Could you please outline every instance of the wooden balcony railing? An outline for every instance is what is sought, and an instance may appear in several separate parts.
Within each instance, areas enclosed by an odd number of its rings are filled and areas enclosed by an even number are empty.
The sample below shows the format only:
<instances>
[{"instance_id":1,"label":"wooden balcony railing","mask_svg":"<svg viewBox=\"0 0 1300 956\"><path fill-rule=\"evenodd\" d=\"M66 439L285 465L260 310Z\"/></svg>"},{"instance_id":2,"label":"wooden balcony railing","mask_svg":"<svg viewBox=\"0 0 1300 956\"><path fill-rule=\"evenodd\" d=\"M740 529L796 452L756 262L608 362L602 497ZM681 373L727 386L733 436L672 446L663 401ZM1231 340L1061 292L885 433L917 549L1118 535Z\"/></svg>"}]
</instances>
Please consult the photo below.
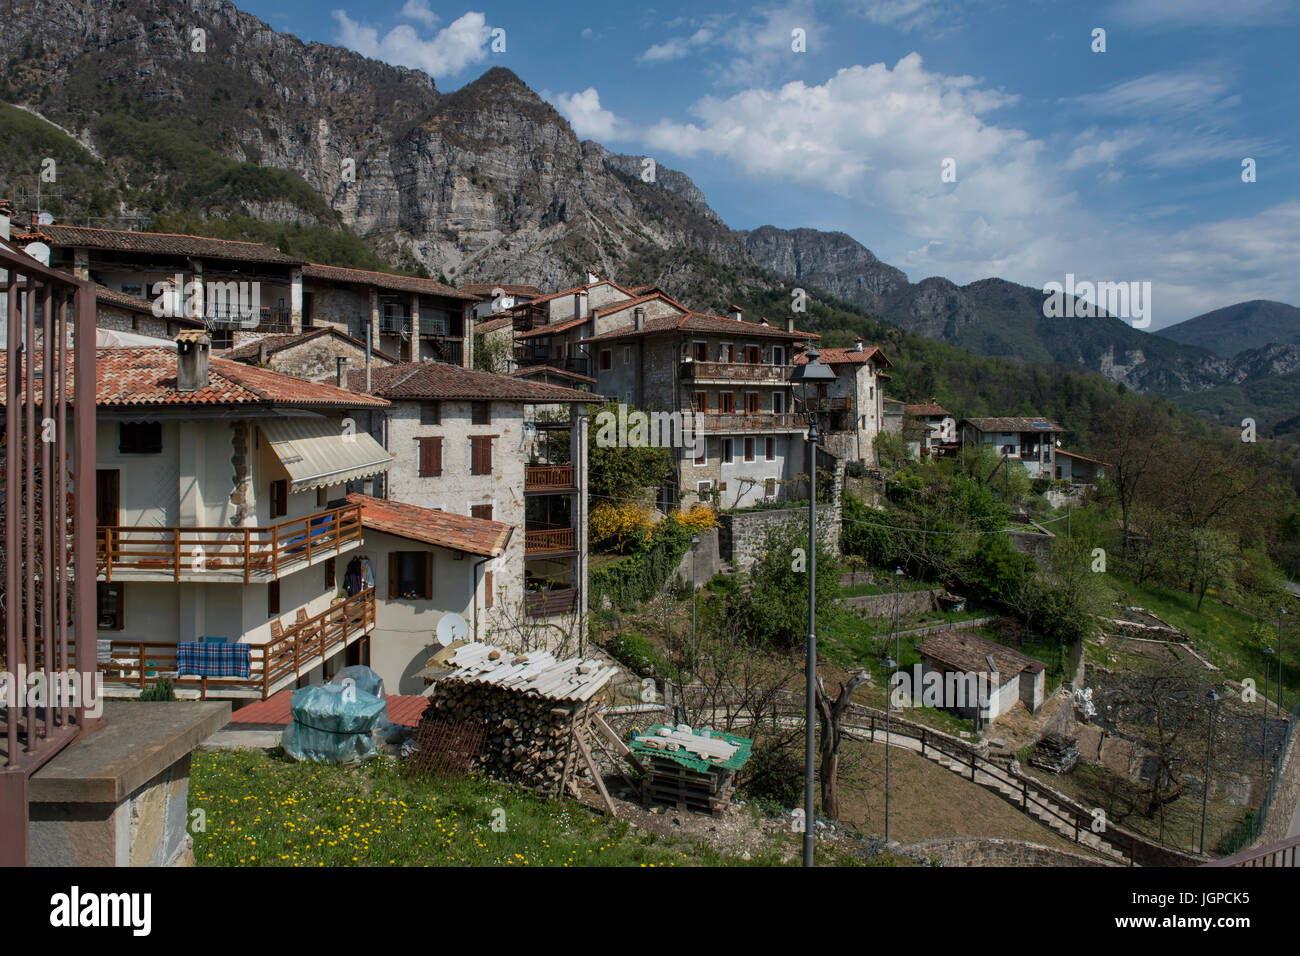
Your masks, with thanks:
<instances>
[{"instance_id":1,"label":"wooden balcony railing","mask_svg":"<svg viewBox=\"0 0 1300 956\"><path fill-rule=\"evenodd\" d=\"M576 587L571 587L525 593L525 614L530 617L549 617L572 612L577 608L578 591Z\"/></svg>"},{"instance_id":2,"label":"wooden balcony railing","mask_svg":"<svg viewBox=\"0 0 1300 956\"><path fill-rule=\"evenodd\" d=\"M711 432L782 431L795 431L806 427L804 416L790 413L781 414L765 413L744 414L736 413L708 413L701 416L706 431Z\"/></svg>"},{"instance_id":3,"label":"wooden balcony railing","mask_svg":"<svg viewBox=\"0 0 1300 956\"><path fill-rule=\"evenodd\" d=\"M846 397L813 399L806 402L799 398L795 398L794 409L797 413L804 414L808 411L823 413L848 411L852 409L852 400Z\"/></svg>"},{"instance_id":4,"label":"wooden balcony railing","mask_svg":"<svg viewBox=\"0 0 1300 956\"><path fill-rule=\"evenodd\" d=\"M574 487L574 474L572 465L530 465L525 467L525 492L535 492L553 489L570 489Z\"/></svg>"},{"instance_id":5,"label":"wooden balcony railing","mask_svg":"<svg viewBox=\"0 0 1300 956\"><path fill-rule=\"evenodd\" d=\"M317 557L340 554L344 546L361 540L361 506L349 505L262 527L141 527L99 526L96 540L98 567L106 581L112 581L114 573L124 570L165 574L175 581L214 572L241 575L245 583L256 578L278 577L283 567L309 563Z\"/></svg>"},{"instance_id":6,"label":"wooden balcony railing","mask_svg":"<svg viewBox=\"0 0 1300 956\"><path fill-rule=\"evenodd\" d=\"M562 553L576 550L574 529L570 527L545 527L541 528L525 528L525 556L531 556L552 553Z\"/></svg>"},{"instance_id":7,"label":"wooden balcony railing","mask_svg":"<svg viewBox=\"0 0 1300 956\"><path fill-rule=\"evenodd\" d=\"M249 690L267 698L290 676L297 678L339 650L373 630L375 623L375 591L371 588L336 603L325 611L285 628L282 635L264 644L251 644L250 649L250 673L248 677L205 677L177 673L177 647L175 643L140 641L112 641L110 660L98 664L107 686L124 684L144 691L161 679L170 679L175 689L197 689L201 698L246 695Z\"/></svg>"},{"instance_id":8,"label":"wooden balcony railing","mask_svg":"<svg viewBox=\"0 0 1300 956\"><path fill-rule=\"evenodd\" d=\"M776 384L787 384L793 366L768 364L688 361L682 363L682 372L684 377L697 382L710 380Z\"/></svg>"}]
</instances>

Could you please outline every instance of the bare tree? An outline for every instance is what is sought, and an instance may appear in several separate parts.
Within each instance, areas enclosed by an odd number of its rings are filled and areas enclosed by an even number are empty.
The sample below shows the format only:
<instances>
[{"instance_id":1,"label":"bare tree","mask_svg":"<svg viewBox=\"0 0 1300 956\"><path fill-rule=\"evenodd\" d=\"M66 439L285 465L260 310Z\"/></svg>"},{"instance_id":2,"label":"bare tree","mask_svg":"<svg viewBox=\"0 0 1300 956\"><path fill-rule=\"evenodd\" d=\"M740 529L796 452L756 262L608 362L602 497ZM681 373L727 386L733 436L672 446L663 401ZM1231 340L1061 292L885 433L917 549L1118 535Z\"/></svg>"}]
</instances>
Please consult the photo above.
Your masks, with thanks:
<instances>
[{"instance_id":1,"label":"bare tree","mask_svg":"<svg viewBox=\"0 0 1300 956\"><path fill-rule=\"evenodd\" d=\"M839 753L842 740L841 733L841 721L850 704L854 690L869 678L867 671L859 671L847 683L841 682L839 695L832 700L825 690L821 676L817 676L816 701L821 730L820 741L820 773L822 814L830 820L838 820L840 812L838 794Z\"/></svg>"}]
</instances>

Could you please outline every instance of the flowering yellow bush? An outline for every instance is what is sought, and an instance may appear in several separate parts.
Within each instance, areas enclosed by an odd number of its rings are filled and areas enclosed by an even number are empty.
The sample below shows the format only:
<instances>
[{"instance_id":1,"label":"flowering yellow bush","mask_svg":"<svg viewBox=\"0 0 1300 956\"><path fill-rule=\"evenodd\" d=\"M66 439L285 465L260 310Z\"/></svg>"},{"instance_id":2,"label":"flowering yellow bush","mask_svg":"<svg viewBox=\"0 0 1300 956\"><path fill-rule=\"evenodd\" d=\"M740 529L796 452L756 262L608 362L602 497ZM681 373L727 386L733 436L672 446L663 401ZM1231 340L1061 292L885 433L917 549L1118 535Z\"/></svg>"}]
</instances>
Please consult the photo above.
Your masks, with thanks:
<instances>
[{"instance_id":1,"label":"flowering yellow bush","mask_svg":"<svg viewBox=\"0 0 1300 956\"><path fill-rule=\"evenodd\" d=\"M652 526L649 511L634 504L602 502L591 508L588 518L588 530L590 545L595 548L625 552L638 540L642 540L651 534Z\"/></svg>"},{"instance_id":2,"label":"flowering yellow bush","mask_svg":"<svg viewBox=\"0 0 1300 956\"><path fill-rule=\"evenodd\" d=\"M698 534L716 527L718 523L717 514L711 506L701 503L697 503L685 514L678 514L677 519L680 524L687 528L694 534Z\"/></svg>"}]
</instances>

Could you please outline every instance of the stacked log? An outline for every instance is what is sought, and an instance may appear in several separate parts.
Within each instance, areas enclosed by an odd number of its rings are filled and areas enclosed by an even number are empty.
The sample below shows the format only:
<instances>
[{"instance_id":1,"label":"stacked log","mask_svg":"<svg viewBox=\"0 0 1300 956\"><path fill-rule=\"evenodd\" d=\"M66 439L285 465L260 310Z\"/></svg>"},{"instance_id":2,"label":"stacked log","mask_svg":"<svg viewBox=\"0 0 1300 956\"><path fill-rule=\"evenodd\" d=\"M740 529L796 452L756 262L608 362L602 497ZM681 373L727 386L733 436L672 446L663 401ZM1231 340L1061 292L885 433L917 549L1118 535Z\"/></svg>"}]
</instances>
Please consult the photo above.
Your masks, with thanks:
<instances>
[{"instance_id":1,"label":"stacked log","mask_svg":"<svg viewBox=\"0 0 1300 956\"><path fill-rule=\"evenodd\" d=\"M570 778L587 772L573 742L576 712L584 711L586 705L558 701L501 687L452 679L439 680L420 722L440 720L471 722L485 728L481 750L471 761L471 769L520 785L554 791L559 789L567 760Z\"/></svg>"}]
</instances>

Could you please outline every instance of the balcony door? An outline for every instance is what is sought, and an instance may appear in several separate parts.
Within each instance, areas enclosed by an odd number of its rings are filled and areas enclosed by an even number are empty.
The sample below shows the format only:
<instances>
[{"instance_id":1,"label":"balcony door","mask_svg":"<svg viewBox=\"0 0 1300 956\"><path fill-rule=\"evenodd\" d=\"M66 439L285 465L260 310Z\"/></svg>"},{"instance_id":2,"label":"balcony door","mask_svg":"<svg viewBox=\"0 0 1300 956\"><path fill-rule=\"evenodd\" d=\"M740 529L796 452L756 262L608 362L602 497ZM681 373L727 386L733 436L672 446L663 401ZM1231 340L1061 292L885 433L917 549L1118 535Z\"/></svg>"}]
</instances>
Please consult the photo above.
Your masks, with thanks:
<instances>
[{"instance_id":1,"label":"balcony door","mask_svg":"<svg viewBox=\"0 0 1300 956\"><path fill-rule=\"evenodd\" d=\"M117 527L120 523L120 471L116 469L102 469L96 471L96 525L101 526Z\"/></svg>"}]
</instances>

